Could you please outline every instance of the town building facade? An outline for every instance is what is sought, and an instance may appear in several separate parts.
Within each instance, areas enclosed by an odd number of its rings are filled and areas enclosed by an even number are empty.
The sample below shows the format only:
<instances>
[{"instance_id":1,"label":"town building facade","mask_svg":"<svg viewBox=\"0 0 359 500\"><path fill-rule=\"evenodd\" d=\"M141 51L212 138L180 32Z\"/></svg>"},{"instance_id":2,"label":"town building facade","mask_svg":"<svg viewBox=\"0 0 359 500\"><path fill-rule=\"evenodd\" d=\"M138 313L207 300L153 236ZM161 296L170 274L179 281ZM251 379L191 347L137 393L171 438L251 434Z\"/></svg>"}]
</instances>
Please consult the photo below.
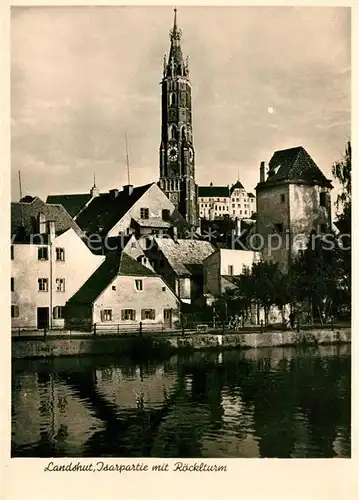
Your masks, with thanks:
<instances>
[{"instance_id":1,"label":"town building facade","mask_svg":"<svg viewBox=\"0 0 359 500\"><path fill-rule=\"evenodd\" d=\"M83 284L102 262L104 258L93 254L86 245L85 238L80 229L61 205L48 205L38 198L27 197L24 201L11 204L12 239L11 252L11 307L12 327L18 329L61 328L64 324L64 307L67 301Z\"/></svg>"},{"instance_id":2,"label":"town building facade","mask_svg":"<svg viewBox=\"0 0 359 500\"><path fill-rule=\"evenodd\" d=\"M163 279L148 268L122 251L114 251L107 255L105 260L80 289L68 301L65 309L66 327L72 329L93 330L95 324L97 328L106 327L112 330L115 326L122 331L131 331L138 328L140 324L154 328L171 329L179 324L180 306L180 301Z\"/></svg>"},{"instance_id":3,"label":"town building facade","mask_svg":"<svg viewBox=\"0 0 359 500\"><path fill-rule=\"evenodd\" d=\"M256 187L257 199L257 232L261 239L261 249L264 260L278 262L284 271L288 270L291 262L302 251L307 247L310 235L314 232L323 235L331 232L331 181L327 179L304 148L301 146L275 152L270 161L268 166L262 161L260 168L260 181Z\"/></svg>"},{"instance_id":4,"label":"town building facade","mask_svg":"<svg viewBox=\"0 0 359 500\"><path fill-rule=\"evenodd\" d=\"M200 217L209 220L213 220L222 218L241 219L250 219L254 214L256 209L255 202L255 197L252 193L248 193L244 188L241 182L237 181L232 187L228 186L214 186L212 182L209 186L199 186L198 191L199 209Z\"/></svg>"}]
</instances>

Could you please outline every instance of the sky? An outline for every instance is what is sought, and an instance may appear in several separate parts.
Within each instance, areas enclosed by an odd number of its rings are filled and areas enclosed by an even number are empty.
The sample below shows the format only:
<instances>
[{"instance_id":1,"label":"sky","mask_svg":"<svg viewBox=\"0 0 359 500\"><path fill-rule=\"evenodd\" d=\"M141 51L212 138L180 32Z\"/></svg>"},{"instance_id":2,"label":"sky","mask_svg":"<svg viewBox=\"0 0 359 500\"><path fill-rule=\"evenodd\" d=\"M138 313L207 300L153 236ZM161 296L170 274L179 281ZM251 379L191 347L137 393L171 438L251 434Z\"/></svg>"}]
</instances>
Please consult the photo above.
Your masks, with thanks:
<instances>
[{"instance_id":1,"label":"sky","mask_svg":"<svg viewBox=\"0 0 359 500\"><path fill-rule=\"evenodd\" d=\"M21 172L23 194L37 195L46 200L48 194L89 192L96 173L96 183L102 192L127 184L125 133L127 133L132 184L137 185L158 181L159 174L160 114L163 55L169 52L169 31L173 23L173 7L13 7L11 19L11 138L12 200L19 200L18 170ZM196 7L178 7L177 18L183 33L181 43L184 56L188 55L193 99L193 135L196 158L196 180L199 185L231 185L239 178L248 191L252 191L259 180L259 165L262 160L268 161L276 150L302 145L330 179L332 163L340 159L350 135L350 93L351 73L350 50L350 9L340 7Z\"/></svg>"}]
</instances>

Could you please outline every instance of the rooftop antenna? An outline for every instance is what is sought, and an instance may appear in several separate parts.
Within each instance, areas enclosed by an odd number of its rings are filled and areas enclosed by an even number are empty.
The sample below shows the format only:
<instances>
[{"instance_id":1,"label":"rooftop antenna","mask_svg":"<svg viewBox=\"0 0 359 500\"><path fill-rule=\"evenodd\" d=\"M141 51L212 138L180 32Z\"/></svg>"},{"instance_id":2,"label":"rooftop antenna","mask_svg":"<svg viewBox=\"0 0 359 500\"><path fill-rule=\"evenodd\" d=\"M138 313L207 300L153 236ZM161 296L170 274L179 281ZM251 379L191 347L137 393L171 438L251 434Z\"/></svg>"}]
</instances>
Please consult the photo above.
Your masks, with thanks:
<instances>
[{"instance_id":1,"label":"rooftop antenna","mask_svg":"<svg viewBox=\"0 0 359 500\"><path fill-rule=\"evenodd\" d=\"M128 181L128 185L130 185L130 169L129 162L128 147L127 138L127 134L125 131L125 136L126 154L126 161L127 169Z\"/></svg>"}]
</instances>

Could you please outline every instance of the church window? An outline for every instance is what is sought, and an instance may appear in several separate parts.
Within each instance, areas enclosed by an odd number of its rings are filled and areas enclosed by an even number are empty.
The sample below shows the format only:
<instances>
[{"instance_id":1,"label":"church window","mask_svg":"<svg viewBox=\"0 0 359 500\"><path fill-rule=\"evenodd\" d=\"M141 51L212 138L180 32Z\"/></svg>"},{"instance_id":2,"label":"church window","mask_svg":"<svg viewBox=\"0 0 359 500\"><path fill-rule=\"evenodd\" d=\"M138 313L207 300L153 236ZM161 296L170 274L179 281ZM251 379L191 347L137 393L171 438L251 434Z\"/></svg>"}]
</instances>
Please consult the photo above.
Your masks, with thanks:
<instances>
[{"instance_id":1,"label":"church window","mask_svg":"<svg viewBox=\"0 0 359 500\"><path fill-rule=\"evenodd\" d=\"M185 127L182 127L181 132L182 140L186 138L186 131Z\"/></svg>"},{"instance_id":2,"label":"church window","mask_svg":"<svg viewBox=\"0 0 359 500\"><path fill-rule=\"evenodd\" d=\"M170 105L175 106L176 104L176 95L175 93L171 93L170 96Z\"/></svg>"},{"instance_id":3,"label":"church window","mask_svg":"<svg viewBox=\"0 0 359 500\"><path fill-rule=\"evenodd\" d=\"M172 125L170 128L170 138L173 139L177 139L177 130L175 125Z\"/></svg>"}]
</instances>

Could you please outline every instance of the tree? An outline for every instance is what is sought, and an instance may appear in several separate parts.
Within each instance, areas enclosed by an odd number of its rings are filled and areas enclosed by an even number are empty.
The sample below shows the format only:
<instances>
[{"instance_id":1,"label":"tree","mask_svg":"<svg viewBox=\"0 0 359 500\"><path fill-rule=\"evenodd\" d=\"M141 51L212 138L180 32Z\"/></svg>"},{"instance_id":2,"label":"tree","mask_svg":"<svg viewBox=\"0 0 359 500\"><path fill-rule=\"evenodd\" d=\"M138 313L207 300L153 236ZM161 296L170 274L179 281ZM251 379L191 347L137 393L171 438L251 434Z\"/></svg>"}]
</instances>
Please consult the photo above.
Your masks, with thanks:
<instances>
[{"instance_id":1,"label":"tree","mask_svg":"<svg viewBox=\"0 0 359 500\"><path fill-rule=\"evenodd\" d=\"M339 228L341 232L351 233L351 161L352 157L351 142L348 141L343 159L341 161L334 163L332 170L332 174L339 183L340 187L340 191L337 197L336 204L338 222L340 227Z\"/></svg>"}]
</instances>

